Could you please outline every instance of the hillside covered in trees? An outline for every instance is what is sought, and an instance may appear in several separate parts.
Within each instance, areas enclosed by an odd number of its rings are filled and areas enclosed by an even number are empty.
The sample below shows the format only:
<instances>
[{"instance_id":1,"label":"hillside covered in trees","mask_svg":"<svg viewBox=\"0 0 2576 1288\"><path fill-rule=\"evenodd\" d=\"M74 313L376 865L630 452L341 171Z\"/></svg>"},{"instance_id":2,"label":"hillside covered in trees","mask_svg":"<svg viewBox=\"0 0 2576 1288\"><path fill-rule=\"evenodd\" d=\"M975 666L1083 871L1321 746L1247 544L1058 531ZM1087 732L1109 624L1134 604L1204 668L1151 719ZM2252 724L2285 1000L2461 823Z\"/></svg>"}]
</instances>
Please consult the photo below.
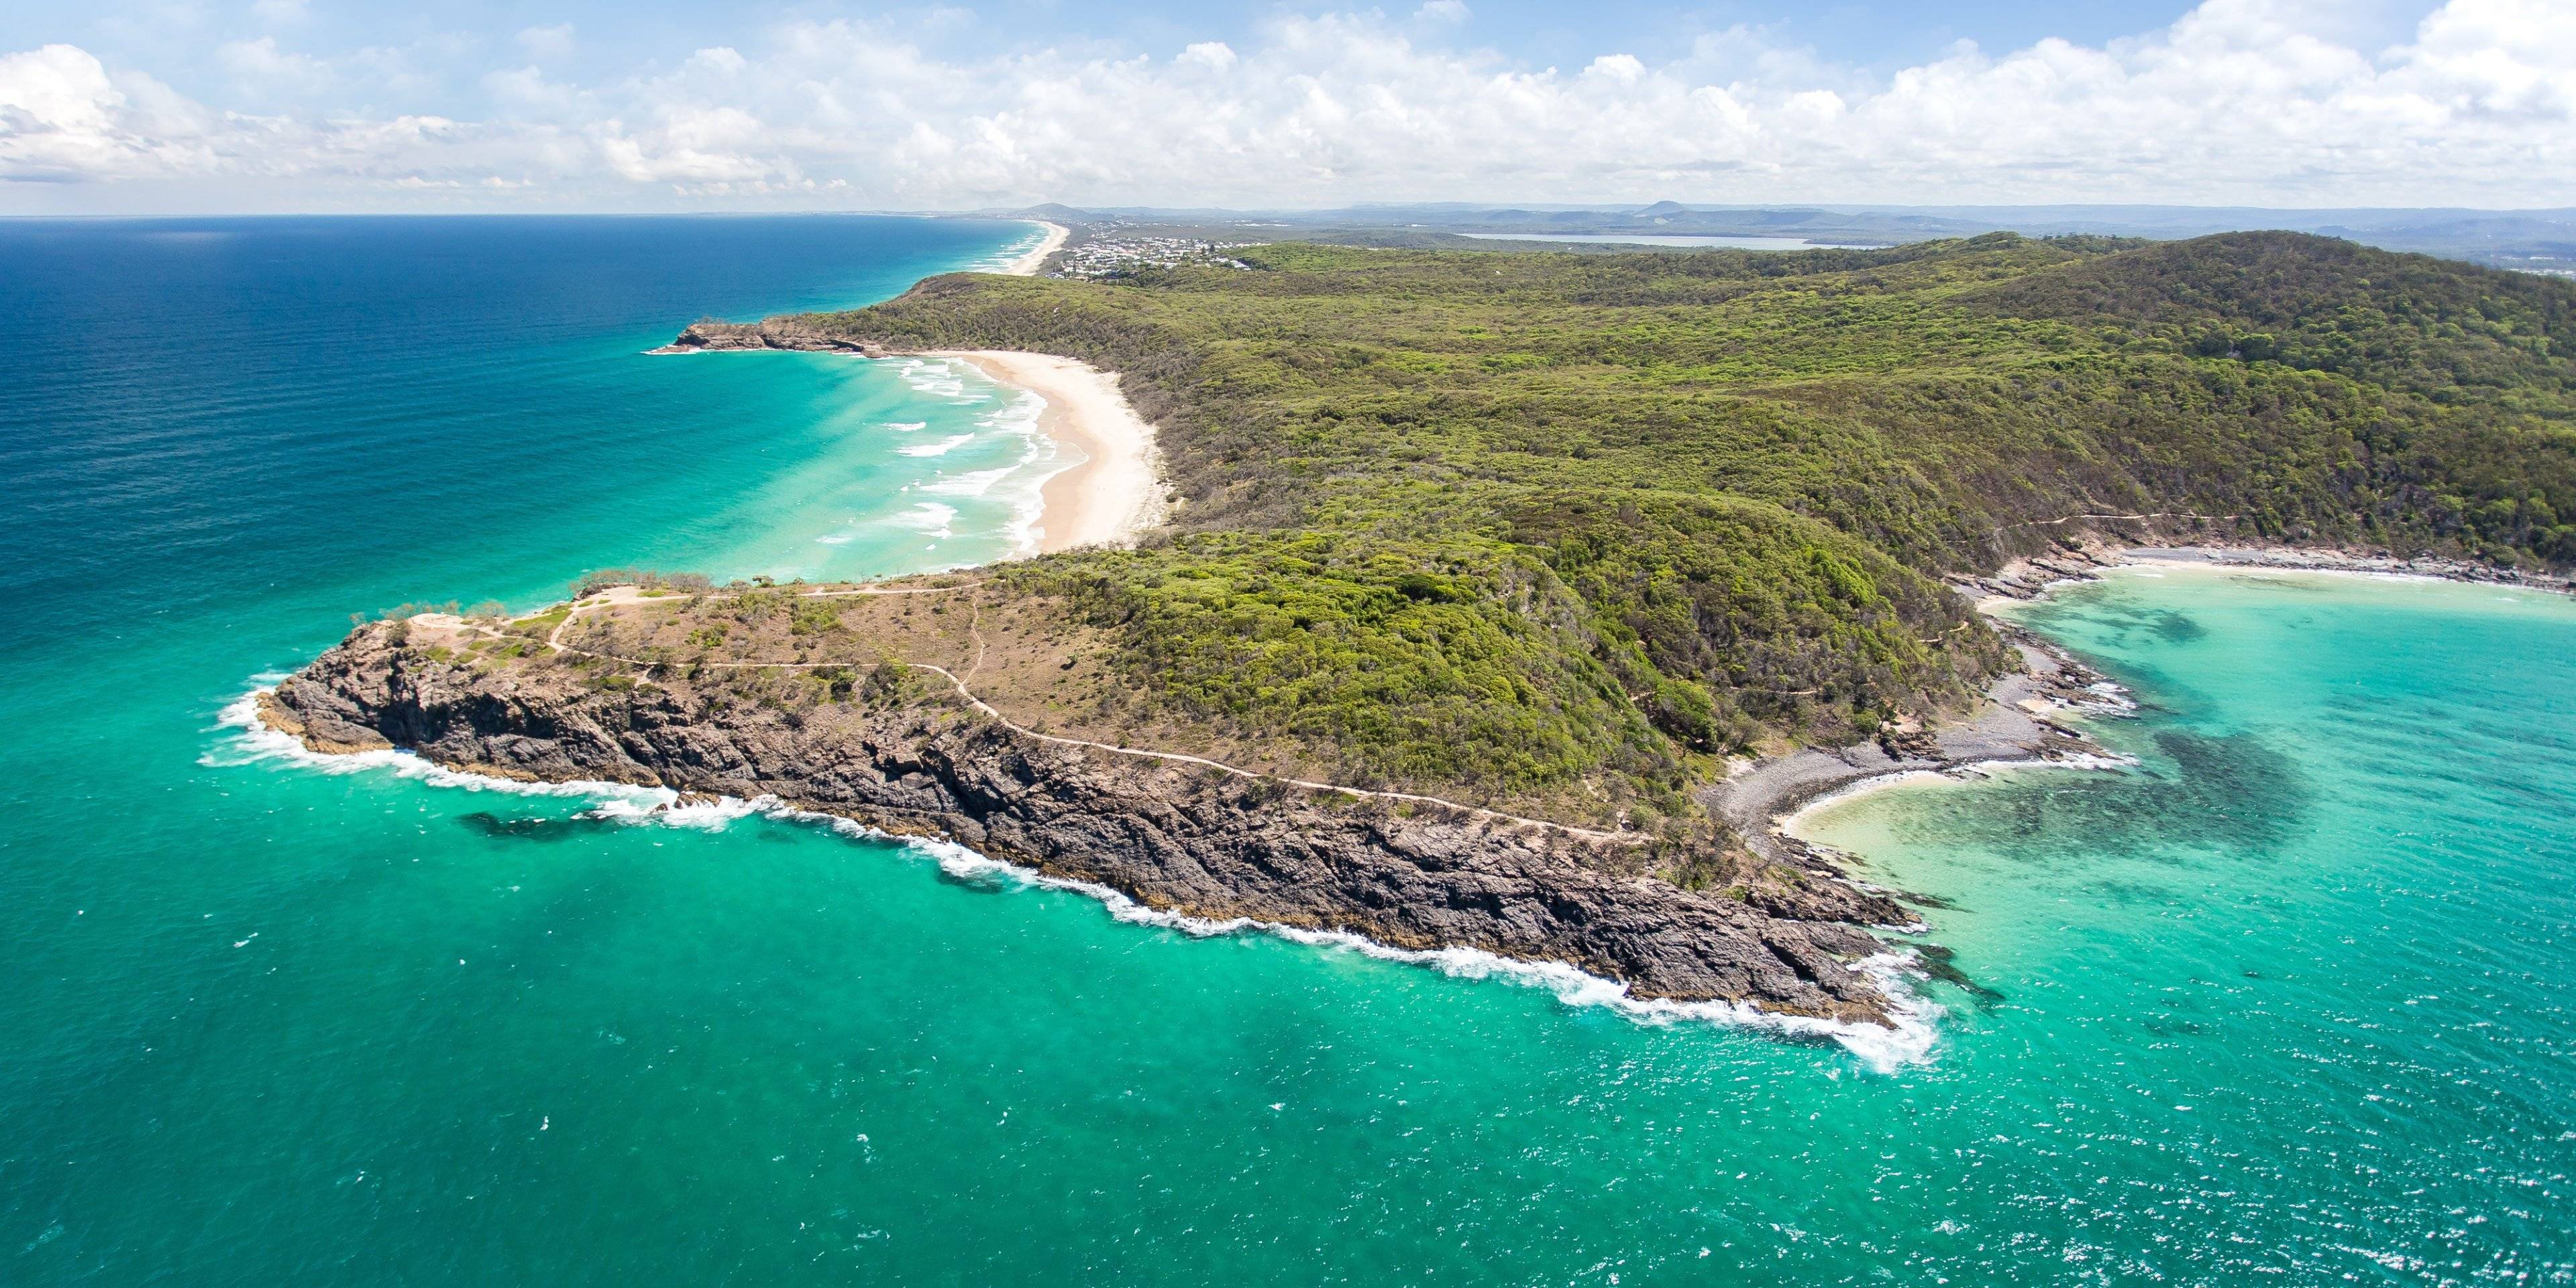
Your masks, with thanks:
<instances>
[{"instance_id":1,"label":"hillside covered in trees","mask_svg":"<svg viewBox=\"0 0 2576 1288\"><path fill-rule=\"evenodd\" d=\"M1069 355L1124 374L1127 393L1159 428L1176 506L1173 525L1134 550L1083 550L998 569L991 589L1077 623L1124 683L1093 698L1092 718L1176 721L1296 749L1296 760L1360 785L1399 785L1639 819L1688 814L1717 757L1778 738L1850 737L1894 716L1957 709L2012 657L1941 577L1983 571L2094 527L2135 534L2141 526L2075 516L2159 514L2155 531L2207 540L2358 545L2522 564L2576 561L2576 285L2284 233L2153 243L1995 235L1881 251L1584 255L1370 250L1289 244L1238 252L1251 269L1183 267L1105 283L978 276L937 277L884 306L805 320L833 335L905 348L1014 348Z\"/></svg>"}]
</instances>

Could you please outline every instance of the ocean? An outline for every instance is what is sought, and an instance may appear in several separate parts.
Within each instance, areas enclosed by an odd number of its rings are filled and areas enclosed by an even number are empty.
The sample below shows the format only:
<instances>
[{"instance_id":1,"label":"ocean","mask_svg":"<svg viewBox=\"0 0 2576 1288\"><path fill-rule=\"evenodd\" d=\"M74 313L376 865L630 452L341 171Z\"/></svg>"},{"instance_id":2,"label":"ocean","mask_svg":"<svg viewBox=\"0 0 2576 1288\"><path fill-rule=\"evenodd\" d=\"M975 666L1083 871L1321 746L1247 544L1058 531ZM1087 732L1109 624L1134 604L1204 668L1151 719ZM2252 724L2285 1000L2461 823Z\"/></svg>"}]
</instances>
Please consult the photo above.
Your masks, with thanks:
<instances>
[{"instance_id":1,"label":"ocean","mask_svg":"<svg viewBox=\"0 0 2576 1288\"><path fill-rule=\"evenodd\" d=\"M2139 709L2095 725L2135 766L1899 786L1834 802L1801 819L1803 833L1859 852L1864 877L1920 895L1956 980L1921 982L1929 1043L1847 1043L1756 1027L1630 1016L1566 979L1145 923L973 857L727 808L644 822L631 796L511 790L414 767L285 757L225 720L246 691L331 645L354 612L449 599L535 605L592 567L838 578L981 562L1019 549L1048 456L1020 401L968 372L800 354L645 356L689 320L867 303L931 273L1003 262L1035 236L1014 222L801 217L0 223L0 296L21 333L0 356L0 721L0 1281L16 1284L904 1283L2563 1282L2576 1277L2576 1033L2567 945L2576 906L2576 605L2501 587L2197 571L2124 572L2022 611L2124 685Z\"/></svg>"}]
</instances>

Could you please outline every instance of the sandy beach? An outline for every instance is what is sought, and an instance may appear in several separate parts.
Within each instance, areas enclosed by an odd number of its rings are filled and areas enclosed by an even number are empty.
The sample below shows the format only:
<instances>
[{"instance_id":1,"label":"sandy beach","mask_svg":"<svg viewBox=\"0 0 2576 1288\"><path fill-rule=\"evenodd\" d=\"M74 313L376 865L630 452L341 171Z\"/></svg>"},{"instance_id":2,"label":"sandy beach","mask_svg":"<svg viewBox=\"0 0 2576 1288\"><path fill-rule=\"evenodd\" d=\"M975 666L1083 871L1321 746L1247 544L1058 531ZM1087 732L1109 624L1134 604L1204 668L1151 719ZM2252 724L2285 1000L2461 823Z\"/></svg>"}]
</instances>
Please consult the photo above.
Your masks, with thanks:
<instances>
[{"instance_id":1,"label":"sandy beach","mask_svg":"<svg viewBox=\"0 0 2576 1288\"><path fill-rule=\"evenodd\" d=\"M1047 230L1047 236L1037 247L1016 259L999 271L1005 275L1036 276L1048 257L1063 246L1069 237L1069 228L1050 222L1036 221Z\"/></svg>"},{"instance_id":2,"label":"sandy beach","mask_svg":"<svg viewBox=\"0 0 2576 1288\"><path fill-rule=\"evenodd\" d=\"M1033 392L1046 402L1038 420L1038 430L1079 461L1048 479L1042 486L1038 549L1041 554L1087 545L1126 543L1163 521L1164 504L1153 428L1134 411L1118 388L1118 377L1065 357L1014 351L941 351L926 355L966 360L996 382Z\"/></svg>"}]
</instances>

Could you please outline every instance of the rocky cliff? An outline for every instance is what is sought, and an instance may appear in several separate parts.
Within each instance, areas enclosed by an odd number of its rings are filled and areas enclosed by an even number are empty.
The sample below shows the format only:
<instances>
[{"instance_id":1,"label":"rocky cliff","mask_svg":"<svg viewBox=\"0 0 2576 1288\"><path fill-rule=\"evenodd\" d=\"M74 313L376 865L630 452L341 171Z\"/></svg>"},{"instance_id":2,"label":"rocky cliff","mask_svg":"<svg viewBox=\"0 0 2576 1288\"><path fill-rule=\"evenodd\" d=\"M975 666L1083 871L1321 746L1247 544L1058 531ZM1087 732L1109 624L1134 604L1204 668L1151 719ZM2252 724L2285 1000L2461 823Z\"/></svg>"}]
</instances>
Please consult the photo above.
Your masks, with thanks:
<instances>
[{"instance_id":1,"label":"rocky cliff","mask_svg":"<svg viewBox=\"0 0 2576 1288\"><path fill-rule=\"evenodd\" d=\"M1245 917L1297 927L1348 931L1403 948L1471 947L1525 960L1564 962L1627 983L1639 998L1736 1001L1777 1012L1886 1023L1886 998L1851 962L1882 949L1862 925L1912 920L1892 902L1824 876L1750 891L1692 892L1646 874L1654 860L1641 841L1508 823L1435 806L1360 799L1195 767L1037 741L976 713L945 691L889 668L833 700L806 706L751 700L715 679L626 682L550 656L499 664L448 657L407 644L398 623L364 626L262 702L266 720L322 752L401 746L450 767L523 779L597 779L748 798L763 795L906 834L944 833L991 856L1114 888L1150 906L1213 919Z\"/></svg>"},{"instance_id":2,"label":"rocky cliff","mask_svg":"<svg viewBox=\"0 0 2576 1288\"><path fill-rule=\"evenodd\" d=\"M650 351L658 354L765 349L850 352L869 357L884 357L886 352L878 345L826 335L803 317L775 317L748 324L727 323L713 319L702 319L685 328L670 344Z\"/></svg>"}]
</instances>

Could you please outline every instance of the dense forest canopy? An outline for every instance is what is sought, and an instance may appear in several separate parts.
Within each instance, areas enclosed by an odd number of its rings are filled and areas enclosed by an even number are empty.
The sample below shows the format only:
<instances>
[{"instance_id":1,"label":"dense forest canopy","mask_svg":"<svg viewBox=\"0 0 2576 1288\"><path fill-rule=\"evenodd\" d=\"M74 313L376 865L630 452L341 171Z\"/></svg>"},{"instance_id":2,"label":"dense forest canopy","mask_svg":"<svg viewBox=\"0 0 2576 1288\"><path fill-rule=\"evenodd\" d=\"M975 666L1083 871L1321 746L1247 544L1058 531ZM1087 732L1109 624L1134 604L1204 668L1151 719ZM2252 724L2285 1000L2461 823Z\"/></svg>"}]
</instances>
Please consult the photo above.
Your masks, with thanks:
<instances>
[{"instance_id":1,"label":"dense forest canopy","mask_svg":"<svg viewBox=\"0 0 2576 1288\"><path fill-rule=\"evenodd\" d=\"M1365 782L1432 784L1487 796L1687 814L1687 789L1721 756L1773 736L1845 736L1897 715L1954 708L2008 662L2009 651L1942 582L2111 523L2072 516L2159 514L2158 530L2220 540L2355 544L2516 564L2576 559L2576 286L2294 234L2233 234L2171 244L1995 235L1879 251L1562 254L1370 250L1291 244L1238 252L1250 269L1189 266L1105 282L953 275L874 308L813 319L837 334L913 347L998 347L1064 353L1115 371L1161 434L1178 508L1172 528L1134 551L1081 551L1012 567L1002 581L1111 633L1133 689L1162 710L1246 736L1292 740L1312 762Z\"/></svg>"}]
</instances>

